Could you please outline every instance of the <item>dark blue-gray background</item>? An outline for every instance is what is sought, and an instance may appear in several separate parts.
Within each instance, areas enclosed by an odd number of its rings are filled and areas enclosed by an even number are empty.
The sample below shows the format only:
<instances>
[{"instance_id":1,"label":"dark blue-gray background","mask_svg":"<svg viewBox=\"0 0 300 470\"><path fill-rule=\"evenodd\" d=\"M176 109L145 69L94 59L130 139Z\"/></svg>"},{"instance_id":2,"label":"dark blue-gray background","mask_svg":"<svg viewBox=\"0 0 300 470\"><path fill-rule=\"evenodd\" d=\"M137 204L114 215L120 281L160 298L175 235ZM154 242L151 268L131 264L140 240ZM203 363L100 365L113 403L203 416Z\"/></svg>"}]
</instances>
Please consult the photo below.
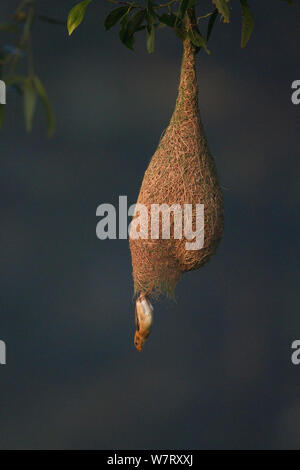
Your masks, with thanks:
<instances>
[{"instance_id":1,"label":"dark blue-gray background","mask_svg":"<svg viewBox=\"0 0 300 470\"><path fill-rule=\"evenodd\" d=\"M96 207L103 202L118 204L118 195L128 195L129 205L135 202L145 169L172 112L176 96L181 56L181 43L168 28L158 32L156 53L147 55L141 32L134 54L120 44L116 31L105 33L102 21L111 7L106 1L92 1L83 25L68 39L65 27L36 23L34 34L35 71L43 79L56 112L57 132L51 140L46 139L42 108L38 110L32 135L25 134L20 98L12 93L7 96L7 119L1 135L0 189L1 197L0 339L7 343L7 366L0 366L0 448L104 449L179 448L183 449L300 448L300 368L291 364L291 342L300 338L299 265L300 207L299 108L291 103L291 82L299 78L299 4L292 8L284 1L250 1L256 20L255 32L245 51L240 49L239 5L235 5L231 25L217 24L211 42L212 56L201 53L197 59L200 110L225 194L226 230L219 250L207 266L182 278L177 290L177 303L164 301L155 305L155 327L142 355L133 347L134 319L130 255L127 240L100 241L96 237ZM74 0L39 1L39 13L65 19ZM6 20L17 2L1 1L1 20ZM208 12L209 2L204 2L203 13Z\"/></svg>"}]
</instances>

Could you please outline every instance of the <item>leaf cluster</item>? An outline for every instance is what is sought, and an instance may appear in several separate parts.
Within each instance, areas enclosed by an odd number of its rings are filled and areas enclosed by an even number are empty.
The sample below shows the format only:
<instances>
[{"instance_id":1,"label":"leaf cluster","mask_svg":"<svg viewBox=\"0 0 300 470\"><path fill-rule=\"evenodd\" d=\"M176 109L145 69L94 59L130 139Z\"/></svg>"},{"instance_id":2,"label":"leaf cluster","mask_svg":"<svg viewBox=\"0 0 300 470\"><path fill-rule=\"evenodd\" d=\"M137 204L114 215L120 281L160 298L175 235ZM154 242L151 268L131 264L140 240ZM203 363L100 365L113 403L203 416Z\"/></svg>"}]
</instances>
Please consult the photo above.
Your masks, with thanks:
<instances>
[{"instance_id":1,"label":"leaf cluster","mask_svg":"<svg viewBox=\"0 0 300 470\"><path fill-rule=\"evenodd\" d=\"M9 41L0 47L0 79L6 83L8 92L16 92L22 98L25 127L29 133L32 129L33 119L35 114L37 101L40 99L45 113L47 124L47 132L48 136L54 135L55 127L55 120L50 101L49 101L46 90L41 80L35 72L33 56L33 27L36 20L54 24L61 24L65 25L65 22L46 16L36 14L36 0L21 0L9 21L0 24L0 29L1 37ZM5 113L5 105L0 104L0 128L3 128Z\"/></svg>"},{"instance_id":2,"label":"leaf cluster","mask_svg":"<svg viewBox=\"0 0 300 470\"><path fill-rule=\"evenodd\" d=\"M142 31L146 32L146 46L149 53L153 53L155 48L155 40L156 30L168 26L183 41L187 35L197 48L202 48L210 54L207 44L218 17L223 24L230 24L232 8L239 4L241 15L241 47L245 48L252 34L254 27L254 17L247 0L211 0L211 11L205 13L201 12L200 16L196 17L196 24L192 27L186 28L185 16L190 14L194 14L195 10L201 9L201 0L170 0L162 3L157 0L141 0L137 1L107 0L115 6L109 13L105 20L106 31L117 25L120 25L119 37L122 43L133 51L136 33ZM68 22L69 35L77 28L84 18L87 7L93 0L85 0L76 4L69 13ZM283 0L292 6L294 0Z\"/></svg>"}]
</instances>

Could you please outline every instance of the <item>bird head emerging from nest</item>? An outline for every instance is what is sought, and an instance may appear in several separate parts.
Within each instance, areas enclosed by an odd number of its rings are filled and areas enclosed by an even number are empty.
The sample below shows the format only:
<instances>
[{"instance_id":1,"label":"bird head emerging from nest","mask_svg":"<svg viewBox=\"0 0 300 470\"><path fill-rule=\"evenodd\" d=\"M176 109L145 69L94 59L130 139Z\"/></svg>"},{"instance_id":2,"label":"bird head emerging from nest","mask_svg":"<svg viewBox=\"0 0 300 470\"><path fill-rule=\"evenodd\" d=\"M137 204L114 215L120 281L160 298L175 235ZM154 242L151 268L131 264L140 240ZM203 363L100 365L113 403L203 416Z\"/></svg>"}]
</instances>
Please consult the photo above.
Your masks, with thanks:
<instances>
[{"instance_id":1,"label":"bird head emerging from nest","mask_svg":"<svg viewBox=\"0 0 300 470\"><path fill-rule=\"evenodd\" d=\"M136 301L135 318L136 326L136 330L134 338L134 343L138 351L141 351L145 342L150 335L153 322L153 307L146 295L141 294Z\"/></svg>"}]
</instances>

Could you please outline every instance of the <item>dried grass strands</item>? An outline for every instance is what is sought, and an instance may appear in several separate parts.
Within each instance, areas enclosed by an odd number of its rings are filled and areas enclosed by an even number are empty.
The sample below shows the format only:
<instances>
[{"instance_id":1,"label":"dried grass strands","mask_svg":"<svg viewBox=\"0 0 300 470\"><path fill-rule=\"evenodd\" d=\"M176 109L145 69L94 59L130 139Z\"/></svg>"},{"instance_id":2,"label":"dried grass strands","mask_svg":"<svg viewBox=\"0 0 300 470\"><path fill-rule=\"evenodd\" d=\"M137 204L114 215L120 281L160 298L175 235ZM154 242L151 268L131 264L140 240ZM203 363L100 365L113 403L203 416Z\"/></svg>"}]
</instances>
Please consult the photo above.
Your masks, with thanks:
<instances>
[{"instance_id":1,"label":"dried grass strands","mask_svg":"<svg viewBox=\"0 0 300 470\"><path fill-rule=\"evenodd\" d=\"M198 91L195 64L195 48L189 39L185 39L178 95L175 108L169 124L147 169L144 176L137 202L146 206L148 210L149 228L148 239L130 239L135 294L143 294L155 296L162 294L173 295L178 281L182 273L196 269L205 264L215 251L223 233L224 216L223 211L223 200L214 161L210 153L200 117L198 105ZM186 239L173 239L151 239L150 208L152 204L180 204L183 210L184 204L193 204L193 208L196 203L204 205L204 245L202 249L194 251L186 249ZM196 217L193 211L193 222Z\"/></svg>"}]
</instances>

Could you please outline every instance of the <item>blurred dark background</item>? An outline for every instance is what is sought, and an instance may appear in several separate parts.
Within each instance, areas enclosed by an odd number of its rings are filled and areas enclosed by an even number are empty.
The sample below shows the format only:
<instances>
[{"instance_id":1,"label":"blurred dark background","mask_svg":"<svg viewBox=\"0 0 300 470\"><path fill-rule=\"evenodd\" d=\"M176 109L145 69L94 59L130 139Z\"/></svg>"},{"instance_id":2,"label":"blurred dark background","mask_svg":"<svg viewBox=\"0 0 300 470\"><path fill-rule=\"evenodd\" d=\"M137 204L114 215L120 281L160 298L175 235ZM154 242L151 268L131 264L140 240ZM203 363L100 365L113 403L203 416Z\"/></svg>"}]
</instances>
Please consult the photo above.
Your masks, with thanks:
<instances>
[{"instance_id":1,"label":"blurred dark background","mask_svg":"<svg viewBox=\"0 0 300 470\"><path fill-rule=\"evenodd\" d=\"M181 43L168 27L158 33L155 54L148 56L142 32L133 53L120 44L117 30L105 33L103 21L111 6L107 1L94 1L89 7L85 21L69 39L63 26L36 23L34 31L35 72L43 79L56 112L58 130L51 140L46 139L42 108L38 110L32 134L25 133L20 98L12 92L7 95L6 121L0 136L0 173L1 203L0 338L7 343L7 366L0 366L0 449L151 449L259 449L300 448L300 368L291 363L291 342L300 338L299 263L300 210L299 110L291 101L291 82L299 78L299 4L292 8L282 0L263 1L250 1L256 22L254 34L245 50L241 50L239 5L235 6L231 25L217 24L210 45L213 55L198 54L199 105L212 152L215 157L225 198L226 224L224 238L216 255L203 269L183 276L177 290L177 303L165 301L155 304L155 325L150 339L141 355L133 348L134 311L130 253L127 240L100 241L96 237L96 207L104 201L118 205L118 195L128 195L129 204L134 203L147 165L172 112L175 103L181 57ZM65 20L74 0L39 1L39 13ZM1 0L1 21L7 20L18 1ZM203 13L208 11L210 2L203 2Z\"/></svg>"}]
</instances>

